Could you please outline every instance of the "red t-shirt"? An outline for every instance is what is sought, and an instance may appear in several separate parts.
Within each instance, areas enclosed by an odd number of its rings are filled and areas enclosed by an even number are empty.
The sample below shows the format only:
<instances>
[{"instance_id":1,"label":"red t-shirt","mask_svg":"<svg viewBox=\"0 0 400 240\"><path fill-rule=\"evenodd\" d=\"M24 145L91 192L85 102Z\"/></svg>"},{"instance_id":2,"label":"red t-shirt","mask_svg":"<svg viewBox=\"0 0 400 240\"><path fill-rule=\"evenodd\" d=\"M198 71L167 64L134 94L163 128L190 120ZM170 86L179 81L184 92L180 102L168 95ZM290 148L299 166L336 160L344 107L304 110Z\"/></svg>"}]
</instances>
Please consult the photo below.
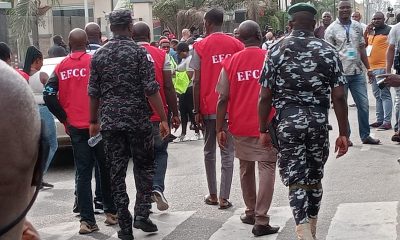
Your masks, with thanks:
<instances>
[{"instance_id":1,"label":"red t-shirt","mask_svg":"<svg viewBox=\"0 0 400 240\"><path fill-rule=\"evenodd\" d=\"M154 47L147 43L140 45L145 48L150 56L148 54L148 58L154 63L155 71L155 76L156 80L160 86L160 90L159 90L162 100L164 108L166 114L168 114L168 106L167 106L165 94L164 89L164 82L163 73L164 65L166 57L166 53L160 49ZM152 122L156 122L161 121L161 119L157 112L156 112L154 107L150 104L152 108L153 112L153 114L150 119Z\"/></svg>"},{"instance_id":2,"label":"red t-shirt","mask_svg":"<svg viewBox=\"0 0 400 240\"><path fill-rule=\"evenodd\" d=\"M227 73L229 80L229 85L230 89L229 94L229 104L228 108L229 116L229 130L234 136L259 137L259 126L257 105L260 89L260 85L258 84L267 52L259 48L246 48L222 62L223 67ZM270 121L275 114L275 109L272 109L270 116Z\"/></svg>"},{"instance_id":3,"label":"red t-shirt","mask_svg":"<svg viewBox=\"0 0 400 240\"><path fill-rule=\"evenodd\" d=\"M89 119L90 117L89 104L88 85L90 74L91 55L83 52L74 52L69 55L60 63L56 67L54 72L57 76L59 85L59 101L67 115L69 122L73 127L81 129L89 128Z\"/></svg>"},{"instance_id":4,"label":"red t-shirt","mask_svg":"<svg viewBox=\"0 0 400 240\"><path fill-rule=\"evenodd\" d=\"M29 81L30 76L26 73L23 71L19 69L15 69L25 80Z\"/></svg>"},{"instance_id":5,"label":"red t-shirt","mask_svg":"<svg viewBox=\"0 0 400 240\"><path fill-rule=\"evenodd\" d=\"M218 81L219 75L222 68L222 61L237 52L242 50L244 47L240 41L223 33L212 33L204 39L194 44L193 48L199 56L201 60L201 68L200 91L200 113L207 115L212 115L216 114L216 107L218 98L218 94L215 92L215 88Z\"/></svg>"}]
</instances>

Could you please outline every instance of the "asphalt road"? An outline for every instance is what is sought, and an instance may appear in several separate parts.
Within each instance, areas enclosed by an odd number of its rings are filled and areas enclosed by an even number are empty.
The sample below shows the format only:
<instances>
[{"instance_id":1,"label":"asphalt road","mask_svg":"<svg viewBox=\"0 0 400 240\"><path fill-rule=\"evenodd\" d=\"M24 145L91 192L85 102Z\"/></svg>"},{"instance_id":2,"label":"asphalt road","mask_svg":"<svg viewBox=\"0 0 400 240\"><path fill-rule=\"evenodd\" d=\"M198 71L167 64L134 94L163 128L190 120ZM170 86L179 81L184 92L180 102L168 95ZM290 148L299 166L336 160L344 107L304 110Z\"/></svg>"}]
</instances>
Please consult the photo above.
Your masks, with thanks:
<instances>
[{"instance_id":1,"label":"asphalt road","mask_svg":"<svg viewBox=\"0 0 400 240\"><path fill-rule=\"evenodd\" d=\"M318 224L318 239L339 240L396 240L400 234L399 220L400 174L400 166L397 160L400 156L400 146L390 141L393 131L381 131L371 130L372 135L381 139L383 145L373 146L363 145L359 139L356 108L349 108L349 115L354 145L344 157L336 159L332 148L325 172L325 177L323 181L324 193ZM239 180L238 160L235 160L235 166L231 197L234 207L227 210L220 210L216 207L203 204L203 197L207 192L202 149L203 141L182 142L169 145L169 162L167 174L165 195L170 204L170 209L163 213L156 211L151 217L159 225L159 234L147 235L135 230L135 239L198 240L253 239L251 228L240 223L238 215L243 211L244 204L241 195ZM74 171L71 151L59 151L55 162L44 180L55 184L55 189L43 190L28 217L38 229L43 239L55 240L80 239L116 239L117 227L108 227L104 225L104 215L96 215L100 231L89 236L81 236L77 233L79 229L79 219L72 212L74 193ZM271 223L282 226L280 233L272 236L257 238L268 240L291 240L296 239L294 232L294 222L291 215L287 197L287 191L277 175L272 207L270 211ZM131 208L133 211L134 192L134 182L132 174L132 166L130 166L127 179L129 192L131 197ZM331 148L338 133L335 117L332 111L330 119L334 129L330 134ZM375 115L374 99L370 93L370 118L372 123Z\"/></svg>"}]
</instances>

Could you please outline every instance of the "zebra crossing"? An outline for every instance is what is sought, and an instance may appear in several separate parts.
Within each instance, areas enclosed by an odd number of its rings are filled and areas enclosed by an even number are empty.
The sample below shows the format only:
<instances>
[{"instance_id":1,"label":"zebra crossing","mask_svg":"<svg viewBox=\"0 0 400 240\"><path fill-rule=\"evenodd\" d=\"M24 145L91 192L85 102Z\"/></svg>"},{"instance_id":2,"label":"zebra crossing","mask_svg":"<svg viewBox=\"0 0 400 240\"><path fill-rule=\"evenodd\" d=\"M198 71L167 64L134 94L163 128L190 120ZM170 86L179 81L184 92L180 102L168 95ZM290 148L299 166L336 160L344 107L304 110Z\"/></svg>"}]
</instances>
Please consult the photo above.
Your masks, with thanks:
<instances>
[{"instance_id":1,"label":"zebra crossing","mask_svg":"<svg viewBox=\"0 0 400 240\"><path fill-rule=\"evenodd\" d=\"M397 236L398 214L399 202L395 201L391 202L375 202L353 203L343 203L338 206L335 215L331 221L326 240L396 240ZM105 239L110 240L118 240L117 233L118 227L111 228L103 226L99 223L101 231L87 236L78 235L77 230L79 224L77 220L72 222L62 222L38 229L43 240ZM178 211L164 213L156 212L150 217L158 226L159 232L151 234L145 233L139 230L134 230L135 239L160 240L165 238L193 215L197 211ZM216 231L211 236L208 240L240 240L255 239L251 233L252 226L240 223L239 215L245 211L241 208L235 210L232 216L228 218L224 224ZM272 207L268 215L271 215L271 225L280 226L281 228L280 232L284 229L289 221L293 221L290 207ZM268 236L258 237L256 239L262 240L275 240L286 239L280 237L280 233ZM106 233L102 231L106 229Z\"/></svg>"}]
</instances>

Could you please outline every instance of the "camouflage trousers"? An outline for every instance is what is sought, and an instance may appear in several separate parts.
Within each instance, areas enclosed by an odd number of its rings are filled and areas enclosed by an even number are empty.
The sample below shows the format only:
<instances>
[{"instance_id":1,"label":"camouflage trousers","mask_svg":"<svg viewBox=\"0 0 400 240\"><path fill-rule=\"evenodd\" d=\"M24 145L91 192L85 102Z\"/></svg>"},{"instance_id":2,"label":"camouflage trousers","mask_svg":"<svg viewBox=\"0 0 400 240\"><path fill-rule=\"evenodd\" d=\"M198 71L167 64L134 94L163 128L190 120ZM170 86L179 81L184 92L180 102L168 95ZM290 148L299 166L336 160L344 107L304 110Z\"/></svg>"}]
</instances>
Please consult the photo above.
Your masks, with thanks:
<instances>
[{"instance_id":1,"label":"camouflage trousers","mask_svg":"<svg viewBox=\"0 0 400 240\"><path fill-rule=\"evenodd\" d=\"M278 166L281 179L285 186L289 186L289 199L295 220L297 225L308 222L308 218L317 218L323 193L321 182L323 177L324 167L329 154L329 138L327 124L327 113L315 112L308 109L297 108L299 109L291 109L285 113L281 114L277 130L277 134L279 145L278 162Z\"/></svg>"},{"instance_id":2,"label":"camouflage trousers","mask_svg":"<svg viewBox=\"0 0 400 240\"><path fill-rule=\"evenodd\" d=\"M136 198L134 210L134 216L149 217L151 206L151 196L154 172L155 171L154 154L154 145L152 131L151 127L148 129L134 132L122 131L102 131L102 135L104 142L106 158L106 167L110 169L111 189L114 202L117 208L118 220L120 228L126 231L132 232L132 216L128 208L129 204L129 197L126 190L126 185L125 178L130 157L132 157L134 165L133 170L135 180L136 192Z\"/></svg>"}]
</instances>

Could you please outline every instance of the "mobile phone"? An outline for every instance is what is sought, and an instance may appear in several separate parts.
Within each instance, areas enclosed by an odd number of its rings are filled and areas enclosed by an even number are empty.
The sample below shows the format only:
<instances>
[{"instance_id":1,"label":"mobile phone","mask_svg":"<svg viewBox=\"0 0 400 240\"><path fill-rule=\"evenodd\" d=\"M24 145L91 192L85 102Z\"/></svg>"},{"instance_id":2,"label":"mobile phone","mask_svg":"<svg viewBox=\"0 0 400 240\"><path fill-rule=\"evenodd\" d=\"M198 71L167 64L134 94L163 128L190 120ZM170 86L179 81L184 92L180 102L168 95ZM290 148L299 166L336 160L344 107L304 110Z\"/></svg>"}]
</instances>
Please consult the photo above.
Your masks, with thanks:
<instances>
[{"instance_id":1,"label":"mobile phone","mask_svg":"<svg viewBox=\"0 0 400 240\"><path fill-rule=\"evenodd\" d=\"M384 78L378 81L377 82L378 87L381 89L385 88L385 82L384 84L385 78Z\"/></svg>"}]
</instances>

